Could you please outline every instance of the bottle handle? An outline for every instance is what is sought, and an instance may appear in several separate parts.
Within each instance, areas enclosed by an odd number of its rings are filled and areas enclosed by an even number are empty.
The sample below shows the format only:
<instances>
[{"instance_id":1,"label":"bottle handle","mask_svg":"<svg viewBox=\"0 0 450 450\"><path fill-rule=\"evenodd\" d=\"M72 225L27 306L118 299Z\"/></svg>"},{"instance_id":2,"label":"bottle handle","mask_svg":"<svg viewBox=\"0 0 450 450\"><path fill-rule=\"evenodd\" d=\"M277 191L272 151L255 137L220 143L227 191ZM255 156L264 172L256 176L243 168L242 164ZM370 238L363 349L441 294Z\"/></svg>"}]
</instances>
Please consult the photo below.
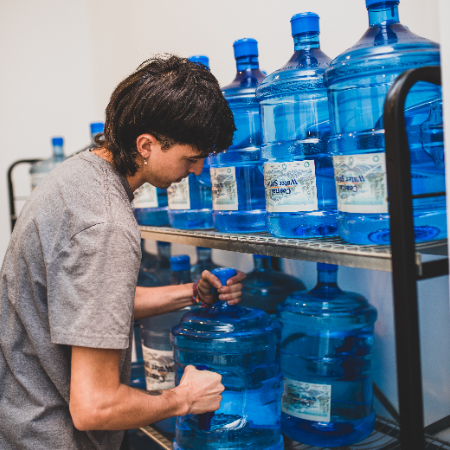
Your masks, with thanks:
<instances>
[{"instance_id":1,"label":"bottle handle","mask_svg":"<svg viewBox=\"0 0 450 450\"><path fill-rule=\"evenodd\" d=\"M199 414L198 417L198 429L201 431L210 431L211 427L211 421L215 414L214 412L205 412L207 413ZM199 370L209 370L207 366L203 365L196 365L196 369Z\"/></svg>"}]
</instances>

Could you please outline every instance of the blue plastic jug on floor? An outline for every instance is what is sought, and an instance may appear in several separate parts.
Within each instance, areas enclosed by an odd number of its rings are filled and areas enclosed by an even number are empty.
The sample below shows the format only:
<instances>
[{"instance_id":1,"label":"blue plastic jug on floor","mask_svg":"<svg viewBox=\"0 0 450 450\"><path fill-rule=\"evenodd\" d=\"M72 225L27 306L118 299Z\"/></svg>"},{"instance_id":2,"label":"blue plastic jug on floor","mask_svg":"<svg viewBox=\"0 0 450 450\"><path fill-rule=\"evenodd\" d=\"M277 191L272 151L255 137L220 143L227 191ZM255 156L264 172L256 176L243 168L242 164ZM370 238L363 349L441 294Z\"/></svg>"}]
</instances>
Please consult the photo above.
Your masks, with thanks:
<instances>
[{"instance_id":1,"label":"blue plastic jug on floor","mask_svg":"<svg viewBox=\"0 0 450 450\"><path fill-rule=\"evenodd\" d=\"M261 83L256 92L257 99L260 103L263 141L261 152L264 161L264 171L268 230L273 236L291 238L303 238L324 237L337 235L337 210L335 185L332 160L327 147L330 130L327 93L323 81L323 75L332 60L320 50L320 37L319 16L311 12L295 14L291 20L292 35L294 39L295 52L285 66L271 74Z\"/></svg>"},{"instance_id":2,"label":"blue plastic jug on floor","mask_svg":"<svg viewBox=\"0 0 450 450\"><path fill-rule=\"evenodd\" d=\"M440 65L440 49L438 44L418 36L399 22L398 0L365 0L369 15L369 29L355 45L335 59L325 73L325 83L327 87L330 105L331 137L329 143L334 165L338 207L338 231L342 239L355 244L390 244L390 236L383 114L386 95L396 78L404 71L423 66ZM406 100L405 116L411 155L411 182L413 195L445 191L445 177L443 161L443 137L441 116L438 112L442 104L441 87L426 83L418 83L411 90ZM416 242L447 238L445 196L413 200ZM362 7L363 0L359 0Z\"/></svg>"},{"instance_id":3,"label":"blue plastic jug on floor","mask_svg":"<svg viewBox=\"0 0 450 450\"><path fill-rule=\"evenodd\" d=\"M361 295L342 291L337 284L337 266L318 263L318 282L314 290L295 292L277 306L277 317L282 327L281 354L281 365L284 376L284 391L282 405L282 431L288 437L308 445L320 447L341 447L356 443L370 435L373 430L375 422L372 387L372 355L374 326L377 316L376 309Z\"/></svg>"},{"instance_id":4,"label":"blue plastic jug on floor","mask_svg":"<svg viewBox=\"0 0 450 450\"><path fill-rule=\"evenodd\" d=\"M173 450L248 450L280 450L284 448L283 439L280 433L280 403L282 392L282 377L279 365L279 351L280 325L261 310L241 307L237 305L229 306L226 302L218 301L209 309L198 310L184 315L179 324L172 329L171 338L174 349L177 383L179 383L185 367L190 364L202 369L206 369L222 374L222 382L225 387L220 408L206 421L204 416L186 415L177 419L176 436ZM224 285L228 279L236 274L234 269L223 268L212 271Z\"/></svg>"},{"instance_id":5,"label":"blue plastic jug on floor","mask_svg":"<svg viewBox=\"0 0 450 450\"><path fill-rule=\"evenodd\" d=\"M211 178L213 198L213 211L214 226L217 230L223 232L246 233L266 231L264 181L260 149L261 141L259 106L255 96L255 91L258 85L265 77L259 68L257 40L252 39L242 39L234 42L234 51L238 73L232 83L223 88L224 95L234 115L235 124L237 129L234 135L232 144L227 151L211 157Z\"/></svg>"}]
</instances>

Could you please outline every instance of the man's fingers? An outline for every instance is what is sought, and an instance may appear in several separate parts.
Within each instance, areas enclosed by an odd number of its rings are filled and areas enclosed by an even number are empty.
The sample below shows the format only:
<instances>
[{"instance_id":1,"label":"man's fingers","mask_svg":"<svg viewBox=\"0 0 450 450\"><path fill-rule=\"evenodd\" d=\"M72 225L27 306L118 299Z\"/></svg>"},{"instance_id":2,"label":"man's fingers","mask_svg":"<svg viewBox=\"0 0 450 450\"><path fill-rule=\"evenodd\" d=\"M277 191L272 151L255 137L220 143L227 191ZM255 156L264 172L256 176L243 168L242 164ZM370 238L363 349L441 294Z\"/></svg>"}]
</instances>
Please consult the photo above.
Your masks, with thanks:
<instances>
[{"instance_id":1,"label":"man's fingers","mask_svg":"<svg viewBox=\"0 0 450 450\"><path fill-rule=\"evenodd\" d=\"M217 290L221 294L226 294L235 292L242 291L243 287L244 286L240 283L229 286L225 286Z\"/></svg>"}]
</instances>

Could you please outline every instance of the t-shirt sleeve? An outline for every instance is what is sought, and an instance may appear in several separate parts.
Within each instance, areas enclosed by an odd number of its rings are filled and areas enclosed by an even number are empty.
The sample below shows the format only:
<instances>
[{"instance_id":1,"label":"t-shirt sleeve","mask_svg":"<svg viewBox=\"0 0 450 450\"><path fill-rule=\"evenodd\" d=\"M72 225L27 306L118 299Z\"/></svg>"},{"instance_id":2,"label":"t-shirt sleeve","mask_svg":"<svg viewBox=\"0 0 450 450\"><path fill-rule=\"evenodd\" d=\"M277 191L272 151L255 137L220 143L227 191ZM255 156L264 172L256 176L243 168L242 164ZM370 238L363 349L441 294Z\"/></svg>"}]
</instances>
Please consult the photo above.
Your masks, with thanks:
<instances>
[{"instance_id":1,"label":"t-shirt sleeve","mask_svg":"<svg viewBox=\"0 0 450 450\"><path fill-rule=\"evenodd\" d=\"M116 225L101 223L77 233L71 240L68 246L64 249L48 264L47 271L48 307L51 339L53 343L98 348L108 348L121 349L128 348L131 322L133 315L135 291L140 261L140 241L135 231Z\"/></svg>"}]
</instances>

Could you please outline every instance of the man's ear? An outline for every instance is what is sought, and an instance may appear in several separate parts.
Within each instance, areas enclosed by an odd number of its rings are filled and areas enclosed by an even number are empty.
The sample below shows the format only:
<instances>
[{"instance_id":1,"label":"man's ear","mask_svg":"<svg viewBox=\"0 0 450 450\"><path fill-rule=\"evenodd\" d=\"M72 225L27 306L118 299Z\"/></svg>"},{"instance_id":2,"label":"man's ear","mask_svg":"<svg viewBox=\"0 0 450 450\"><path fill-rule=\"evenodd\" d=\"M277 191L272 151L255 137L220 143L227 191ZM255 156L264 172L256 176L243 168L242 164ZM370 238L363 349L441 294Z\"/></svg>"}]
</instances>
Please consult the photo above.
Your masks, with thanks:
<instances>
[{"instance_id":1,"label":"man's ear","mask_svg":"<svg viewBox=\"0 0 450 450\"><path fill-rule=\"evenodd\" d=\"M159 142L153 135L149 134L143 134L139 136L138 136L136 140L136 146L139 153L142 157L142 158L147 159L149 158L152 151L152 149L155 145L159 145Z\"/></svg>"}]
</instances>

